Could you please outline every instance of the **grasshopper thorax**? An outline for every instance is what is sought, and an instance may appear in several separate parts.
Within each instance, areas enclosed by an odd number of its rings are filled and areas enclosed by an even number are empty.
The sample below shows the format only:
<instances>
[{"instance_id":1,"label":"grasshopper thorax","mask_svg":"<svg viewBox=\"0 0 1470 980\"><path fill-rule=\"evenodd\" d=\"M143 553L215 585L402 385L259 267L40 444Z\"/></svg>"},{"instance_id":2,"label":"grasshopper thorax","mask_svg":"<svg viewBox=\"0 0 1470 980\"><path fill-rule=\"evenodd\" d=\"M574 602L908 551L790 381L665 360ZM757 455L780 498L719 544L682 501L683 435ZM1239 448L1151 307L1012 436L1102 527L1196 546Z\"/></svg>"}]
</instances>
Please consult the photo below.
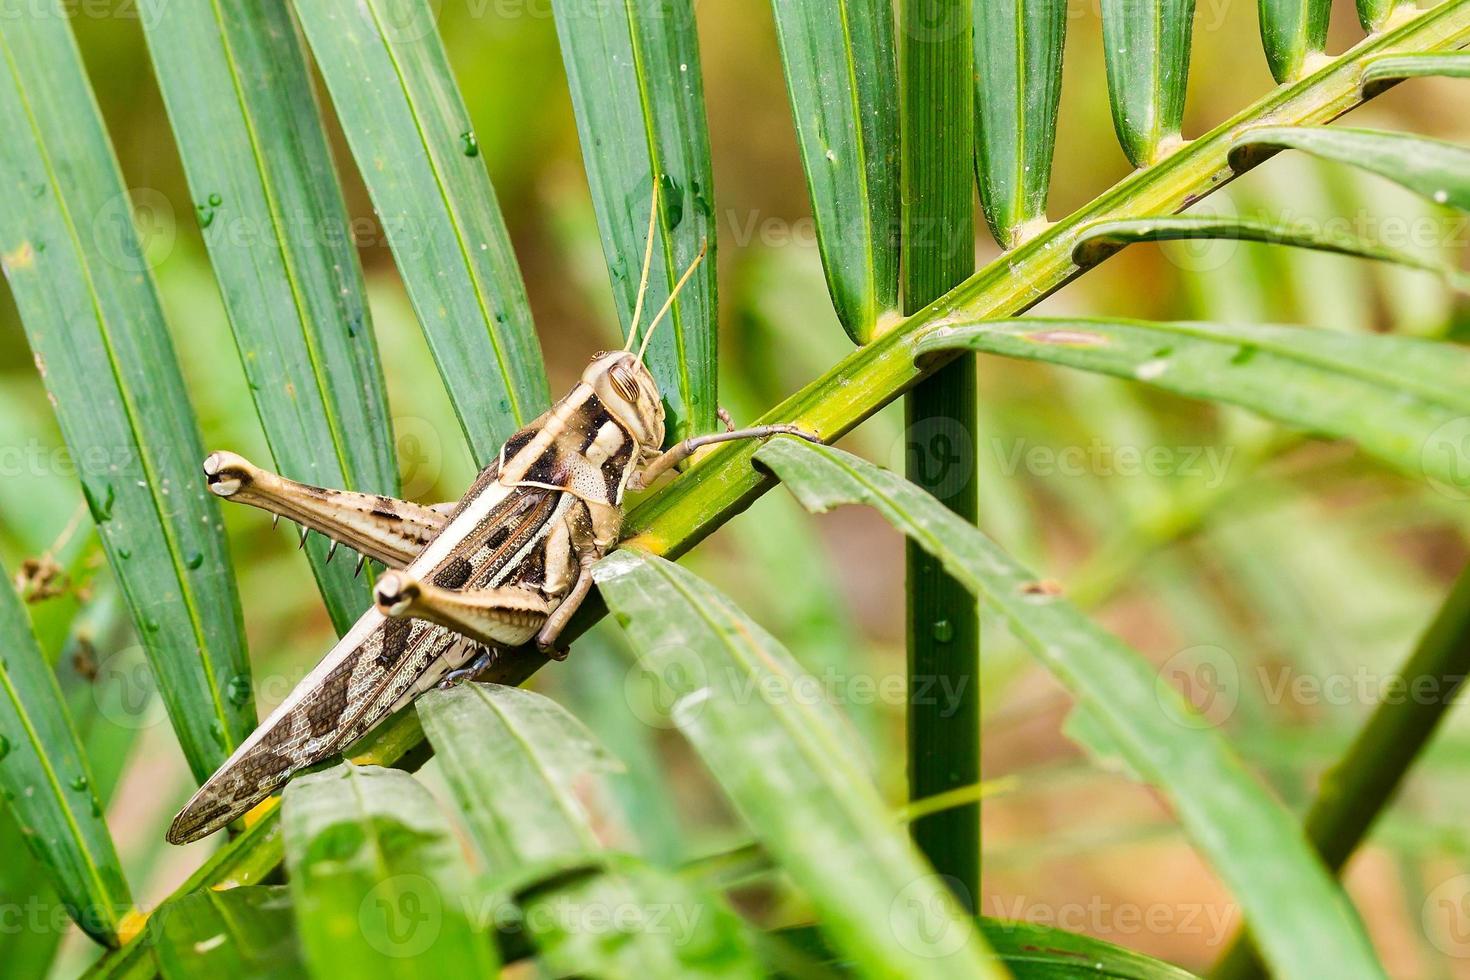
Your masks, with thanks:
<instances>
[{"instance_id":1,"label":"grasshopper thorax","mask_svg":"<svg viewBox=\"0 0 1470 980\"><path fill-rule=\"evenodd\" d=\"M657 454L661 449L665 435L663 406L657 383L639 357L630 351L614 351L596 355L583 373L581 381L590 387L615 420L629 432L646 454Z\"/></svg>"}]
</instances>

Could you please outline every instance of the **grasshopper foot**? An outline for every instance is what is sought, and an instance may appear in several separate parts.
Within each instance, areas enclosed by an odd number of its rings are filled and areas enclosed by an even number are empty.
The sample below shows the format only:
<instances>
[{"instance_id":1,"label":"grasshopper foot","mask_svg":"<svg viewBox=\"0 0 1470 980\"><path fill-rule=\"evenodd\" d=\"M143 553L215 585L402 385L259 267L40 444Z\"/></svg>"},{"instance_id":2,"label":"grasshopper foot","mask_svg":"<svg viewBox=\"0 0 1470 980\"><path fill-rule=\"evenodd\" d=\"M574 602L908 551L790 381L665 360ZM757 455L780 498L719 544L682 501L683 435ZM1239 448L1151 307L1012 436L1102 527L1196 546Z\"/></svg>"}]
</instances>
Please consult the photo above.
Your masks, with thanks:
<instances>
[{"instance_id":1,"label":"grasshopper foot","mask_svg":"<svg viewBox=\"0 0 1470 980\"><path fill-rule=\"evenodd\" d=\"M560 648L554 638L546 642L537 639L536 645L539 652L549 659L559 662L563 662L567 660L570 652L569 648Z\"/></svg>"},{"instance_id":2,"label":"grasshopper foot","mask_svg":"<svg viewBox=\"0 0 1470 980\"><path fill-rule=\"evenodd\" d=\"M374 586L374 597L376 606L382 614L391 618L397 618L405 616L421 595L419 584L414 578L401 572L390 570L380 577Z\"/></svg>"},{"instance_id":3,"label":"grasshopper foot","mask_svg":"<svg viewBox=\"0 0 1470 980\"><path fill-rule=\"evenodd\" d=\"M224 451L217 451L210 454L203 462L203 469L209 490L217 496L227 498L235 495L252 484L257 471L256 467L247 460L237 454Z\"/></svg>"},{"instance_id":4,"label":"grasshopper foot","mask_svg":"<svg viewBox=\"0 0 1470 980\"><path fill-rule=\"evenodd\" d=\"M446 689L471 680L482 672L490 667L494 659L494 651L489 648L481 648L478 654L469 662L462 667L447 673L437 686L441 689Z\"/></svg>"}]
</instances>

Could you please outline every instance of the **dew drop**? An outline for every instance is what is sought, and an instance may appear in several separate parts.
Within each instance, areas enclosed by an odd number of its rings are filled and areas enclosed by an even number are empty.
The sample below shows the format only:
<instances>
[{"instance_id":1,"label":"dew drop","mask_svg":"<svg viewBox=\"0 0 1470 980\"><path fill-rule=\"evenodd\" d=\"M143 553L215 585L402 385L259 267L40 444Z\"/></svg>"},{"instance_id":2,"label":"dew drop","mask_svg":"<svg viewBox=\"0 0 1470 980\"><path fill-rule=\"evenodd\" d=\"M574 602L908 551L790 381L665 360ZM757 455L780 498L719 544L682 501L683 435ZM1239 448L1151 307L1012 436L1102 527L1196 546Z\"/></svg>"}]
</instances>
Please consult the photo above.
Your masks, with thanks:
<instances>
[{"instance_id":1,"label":"dew drop","mask_svg":"<svg viewBox=\"0 0 1470 980\"><path fill-rule=\"evenodd\" d=\"M185 563L190 570L195 570L201 567L205 558L202 553L198 551L192 551L186 556Z\"/></svg>"},{"instance_id":2,"label":"dew drop","mask_svg":"<svg viewBox=\"0 0 1470 980\"><path fill-rule=\"evenodd\" d=\"M119 557L123 560L130 559L132 553L130 549L123 547L119 547L118 552Z\"/></svg>"},{"instance_id":3,"label":"dew drop","mask_svg":"<svg viewBox=\"0 0 1470 980\"><path fill-rule=\"evenodd\" d=\"M954 628L950 621L946 619L942 619L935 622L932 627L932 635L934 640L940 643L947 643L951 642L954 636Z\"/></svg>"},{"instance_id":4,"label":"dew drop","mask_svg":"<svg viewBox=\"0 0 1470 980\"><path fill-rule=\"evenodd\" d=\"M227 745L223 723L218 719L211 721L210 731L210 735L217 745L223 748Z\"/></svg>"},{"instance_id":5,"label":"dew drop","mask_svg":"<svg viewBox=\"0 0 1470 980\"><path fill-rule=\"evenodd\" d=\"M160 624L158 620L151 617L145 618L144 625L145 629L149 632L158 632L160 628Z\"/></svg>"},{"instance_id":6,"label":"dew drop","mask_svg":"<svg viewBox=\"0 0 1470 980\"><path fill-rule=\"evenodd\" d=\"M77 775L69 781L69 786L76 791L84 791L88 789L89 781L85 775Z\"/></svg>"},{"instance_id":7,"label":"dew drop","mask_svg":"<svg viewBox=\"0 0 1470 980\"><path fill-rule=\"evenodd\" d=\"M252 692L251 681L247 675L236 675L227 683L226 695L230 703L236 707L243 707L250 701Z\"/></svg>"},{"instance_id":8,"label":"dew drop","mask_svg":"<svg viewBox=\"0 0 1470 980\"><path fill-rule=\"evenodd\" d=\"M83 486L84 497L95 523L101 524L110 520L116 493L114 487L110 482L106 484L100 493L84 481Z\"/></svg>"},{"instance_id":9,"label":"dew drop","mask_svg":"<svg viewBox=\"0 0 1470 980\"><path fill-rule=\"evenodd\" d=\"M206 204L196 205L197 219L201 229L206 229L211 226L215 216L215 212L213 208Z\"/></svg>"},{"instance_id":10,"label":"dew drop","mask_svg":"<svg viewBox=\"0 0 1470 980\"><path fill-rule=\"evenodd\" d=\"M4 735L0 735L0 760L3 760L9 753L11 749L10 742Z\"/></svg>"},{"instance_id":11,"label":"dew drop","mask_svg":"<svg viewBox=\"0 0 1470 980\"><path fill-rule=\"evenodd\" d=\"M462 142L462 151L465 156L473 158L479 156L479 149L476 137L471 129L460 134L460 138Z\"/></svg>"},{"instance_id":12,"label":"dew drop","mask_svg":"<svg viewBox=\"0 0 1470 980\"><path fill-rule=\"evenodd\" d=\"M696 208L705 218L709 219L713 217L713 209L700 184L698 181L692 181L691 186L692 194Z\"/></svg>"},{"instance_id":13,"label":"dew drop","mask_svg":"<svg viewBox=\"0 0 1470 980\"><path fill-rule=\"evenodd\" d=\"M676 229L682 221L684 213L684 206L682 189L677 180L671 174L665 173L660 175L659 181L662 192L661 196L668 214L670 231Z\"/></svg>"},{"instance_id":14,"label":"dew drop","mask_svg":"<svg viewBox=\"0 0 1470 980\"><path fill-rule=\"evenodd\" d=\"M209 195L208 200L208 204L213 207L219 207L222 203L222 196L217 192Z\"/></svg>"}]
</instances>

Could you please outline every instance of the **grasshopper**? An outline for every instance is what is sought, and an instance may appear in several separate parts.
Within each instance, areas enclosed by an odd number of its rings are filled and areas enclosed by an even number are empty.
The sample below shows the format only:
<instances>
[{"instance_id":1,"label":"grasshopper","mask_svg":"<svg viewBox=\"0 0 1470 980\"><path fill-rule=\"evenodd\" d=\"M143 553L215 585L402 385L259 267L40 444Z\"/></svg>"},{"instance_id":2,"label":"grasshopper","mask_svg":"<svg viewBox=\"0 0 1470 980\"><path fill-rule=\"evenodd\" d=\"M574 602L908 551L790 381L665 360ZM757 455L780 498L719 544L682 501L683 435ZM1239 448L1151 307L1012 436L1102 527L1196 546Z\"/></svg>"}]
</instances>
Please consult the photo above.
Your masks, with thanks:
<instances>
[{"instance_id":1,"label":"grasshopper","mask_svg":"<svg viewBox=\"0 0 1470 980\"><path fill-rule=\"evenodd\" d=\"M284 785L294 773L338 754L427 689L473 675L488 666L496 653L534 642L543 653L564 660L557 638L592 587L591 567L619 542L625 491L644 489L704 445L787 433L817 439L789 424L733 429L690 438L663 452L664 412L658 386L643 360L650 338L708 251L703 247L644 333L643 345L633 353L647 290L658 206L656 181L642 275L625 349L595 355L571 393L512 436L457 503L428 506L381 496L308 486L260 469L234 453L214 452L203 462L208 486L217 496L286 517L300 524L302 537L314 530L360 554L388 567L374 585L375 603L296 688L190 799L166 833L171 844L189 843L223 828Z\"/></svg>"}]
</instances>

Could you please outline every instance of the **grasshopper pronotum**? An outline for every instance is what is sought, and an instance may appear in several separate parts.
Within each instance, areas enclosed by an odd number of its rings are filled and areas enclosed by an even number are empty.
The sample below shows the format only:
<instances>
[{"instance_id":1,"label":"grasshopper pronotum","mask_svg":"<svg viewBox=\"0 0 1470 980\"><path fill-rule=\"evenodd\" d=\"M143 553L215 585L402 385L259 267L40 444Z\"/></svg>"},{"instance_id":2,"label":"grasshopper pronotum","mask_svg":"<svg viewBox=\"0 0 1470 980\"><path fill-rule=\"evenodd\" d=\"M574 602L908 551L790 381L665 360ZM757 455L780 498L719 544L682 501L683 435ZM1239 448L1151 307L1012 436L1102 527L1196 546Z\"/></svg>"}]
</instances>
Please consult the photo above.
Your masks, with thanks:
<instances>
[{"instance_id":1,"label":"grasshopper pronotum","mask_svg":"<svg viewBox=\"0 0 1470 980\"><path fill-rule=\"evenodd\" d=\"M374 585L376 603L200 789L173 821L166 838L176 844L197 840L225 826L283 785L295 772L337 754L421 693L486 666L495 652L535 641L541 650L561 659L557 638L592 586L591 566L619 540L624 491L642 489L706 444L790 433L815 439L792 426L776 425L696 436L664 452L664 413L657 384L643 361L650 337L707 253L703 248L644 332L642 347L633 352L647 291L658 209L658 183L656 179L641 278L625 349L596 355L570 393L510 438L457 504L430 507L387 497L307 486L259 469L235 454L215 452L203 462L209 488L220 497L262 508L345 545L389 567Z\"/></svg>"}]
</instances>

